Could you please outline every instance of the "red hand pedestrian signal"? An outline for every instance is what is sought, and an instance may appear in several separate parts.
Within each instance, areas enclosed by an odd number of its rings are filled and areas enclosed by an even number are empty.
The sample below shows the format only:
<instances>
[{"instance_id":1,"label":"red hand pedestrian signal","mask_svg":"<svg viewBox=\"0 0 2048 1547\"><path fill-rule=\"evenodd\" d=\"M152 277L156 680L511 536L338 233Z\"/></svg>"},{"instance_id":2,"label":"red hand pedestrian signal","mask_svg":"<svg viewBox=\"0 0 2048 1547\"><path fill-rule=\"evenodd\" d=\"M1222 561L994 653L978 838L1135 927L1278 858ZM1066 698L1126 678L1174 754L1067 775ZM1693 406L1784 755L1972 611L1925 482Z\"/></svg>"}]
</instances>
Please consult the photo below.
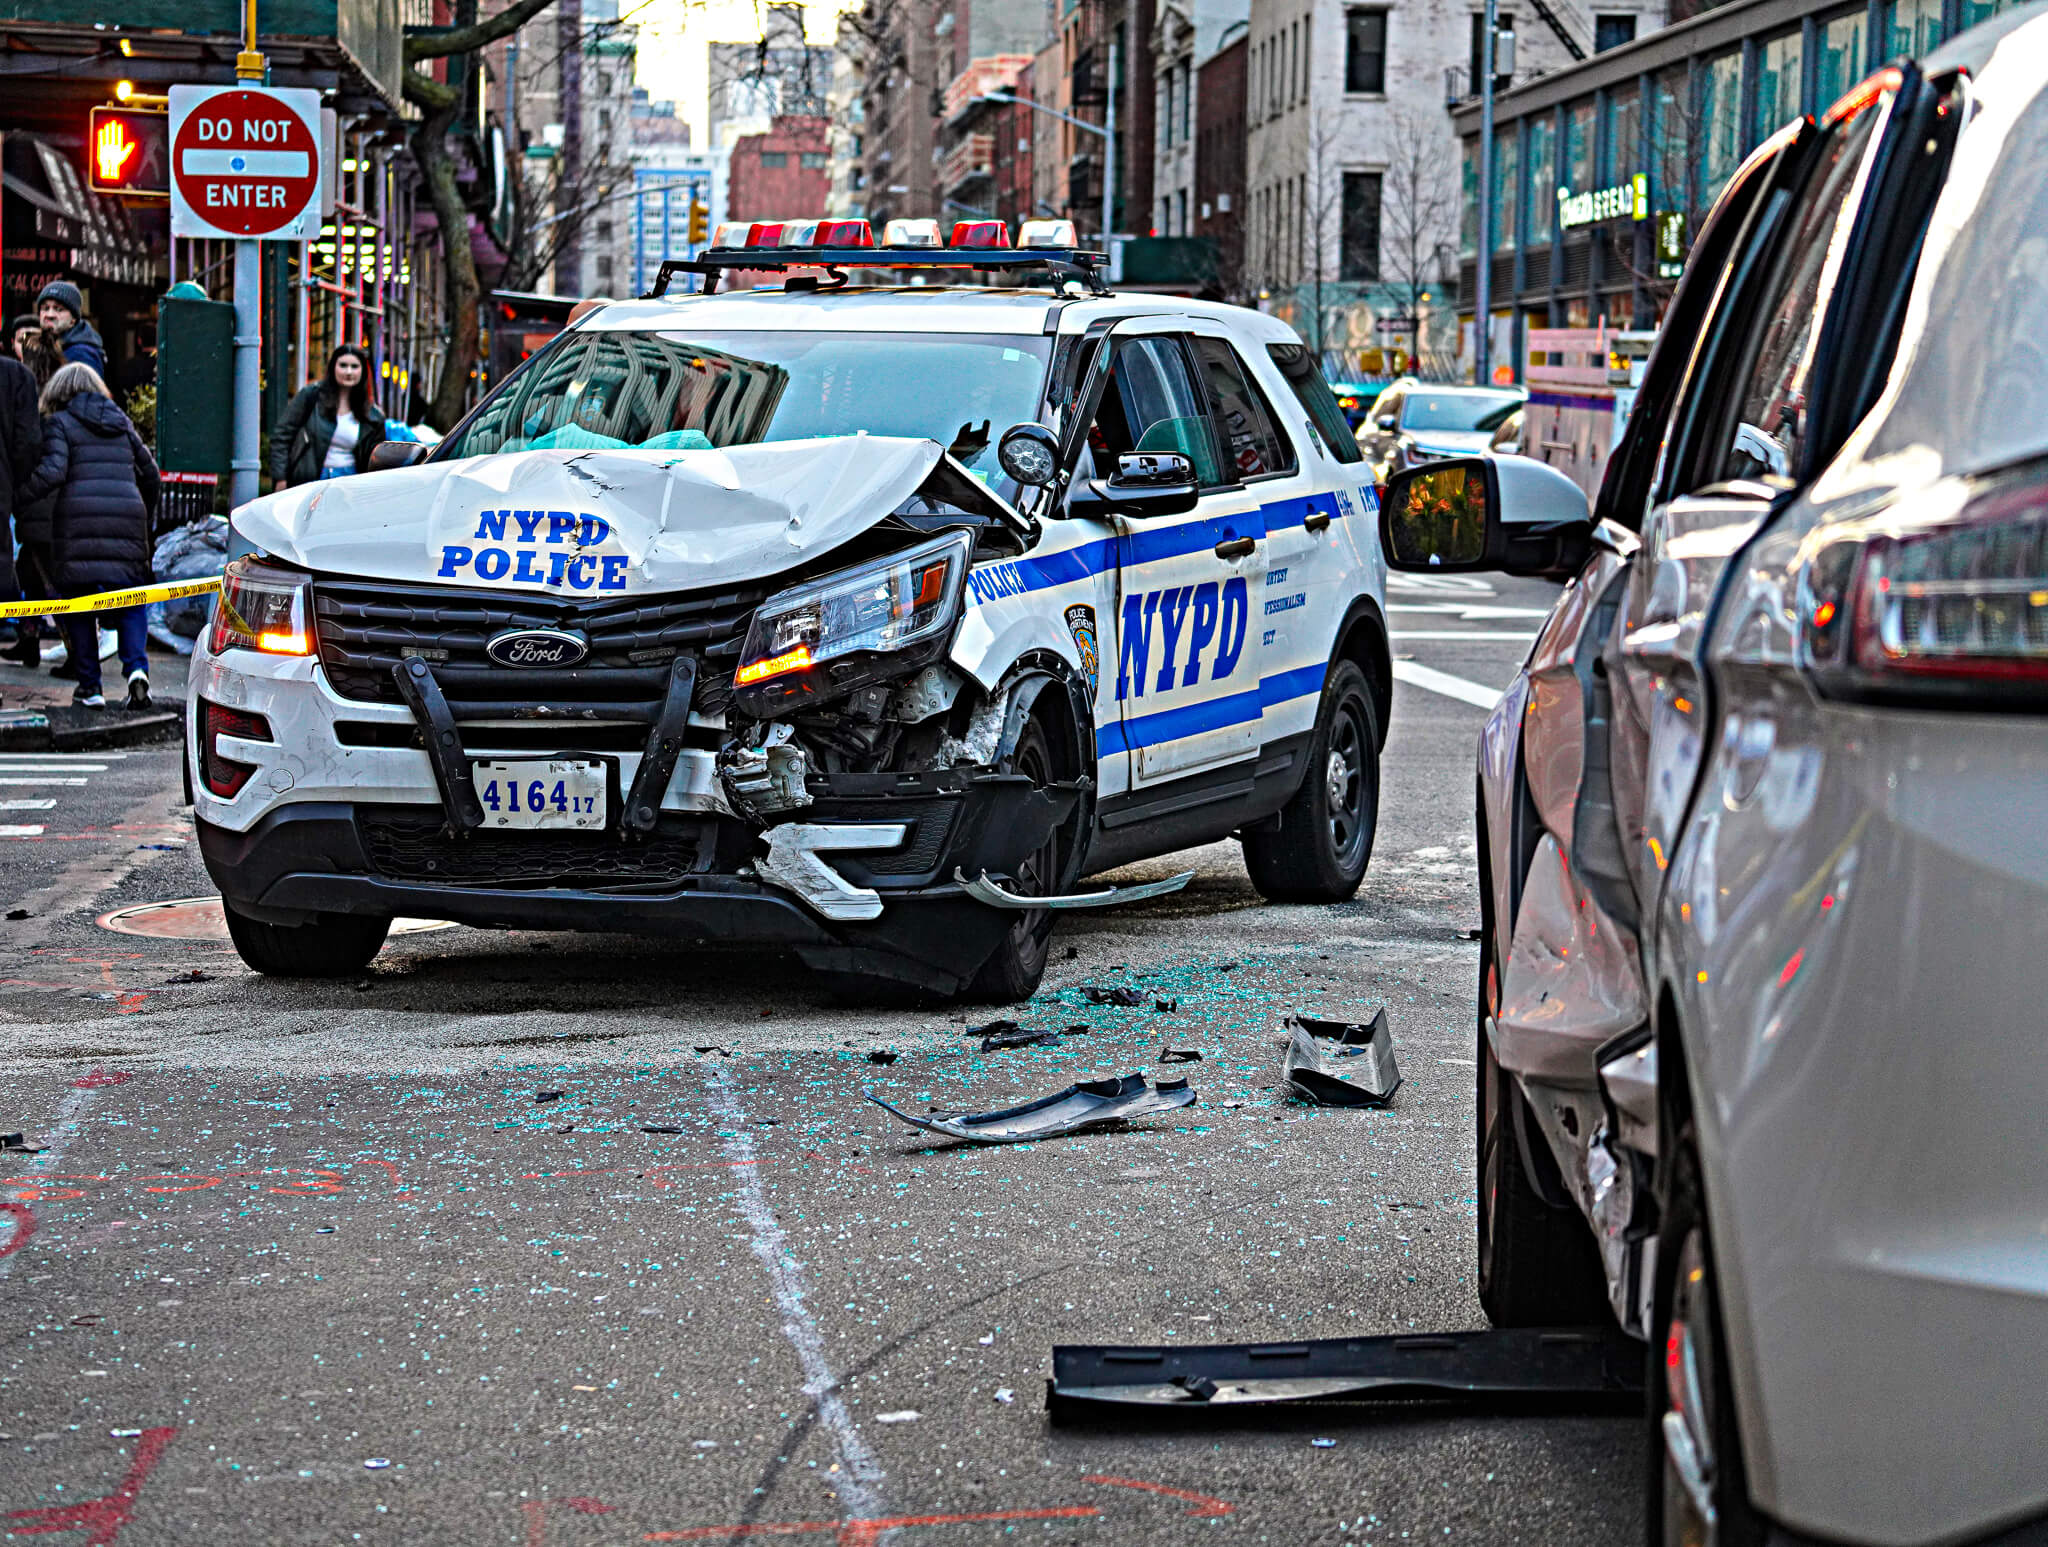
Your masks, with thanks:
<instances>
[{"instance_id":1,"label":"red hand pedestrian signal","mask_svg":"<svg viewBox=\"0 0 2048 1547\"><path fill-rule=\"evenodd\" d=\"M94 153L99 182L118 185L128 164L138 152L139 146L129 135L126 125L117 120L102 123L98 128L95 140Z\"/></svg>"}]
</instances>

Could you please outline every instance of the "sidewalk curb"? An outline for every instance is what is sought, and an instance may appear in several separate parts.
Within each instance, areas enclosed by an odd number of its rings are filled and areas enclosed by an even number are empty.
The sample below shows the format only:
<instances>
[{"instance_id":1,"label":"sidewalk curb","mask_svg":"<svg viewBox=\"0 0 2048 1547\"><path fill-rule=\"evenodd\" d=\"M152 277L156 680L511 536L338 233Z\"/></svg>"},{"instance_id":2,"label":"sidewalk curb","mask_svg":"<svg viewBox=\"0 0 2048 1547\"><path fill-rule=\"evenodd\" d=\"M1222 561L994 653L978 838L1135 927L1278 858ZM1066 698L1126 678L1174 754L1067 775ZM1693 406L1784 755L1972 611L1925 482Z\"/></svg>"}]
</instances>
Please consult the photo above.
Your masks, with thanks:
<instances>
[{"instance_id":1,"label":"sidewalk curb","mask_svg":"<svg viewBox=\"0 0 2048 1547\"><path fill-rule=\"evenodd\" d=\"M0 751L50 751L65 752L99 750L179 740L183 735L184 707L165 705L142 714L111 708L99 711L0 710Z\"/></svg>"}]
</instances>

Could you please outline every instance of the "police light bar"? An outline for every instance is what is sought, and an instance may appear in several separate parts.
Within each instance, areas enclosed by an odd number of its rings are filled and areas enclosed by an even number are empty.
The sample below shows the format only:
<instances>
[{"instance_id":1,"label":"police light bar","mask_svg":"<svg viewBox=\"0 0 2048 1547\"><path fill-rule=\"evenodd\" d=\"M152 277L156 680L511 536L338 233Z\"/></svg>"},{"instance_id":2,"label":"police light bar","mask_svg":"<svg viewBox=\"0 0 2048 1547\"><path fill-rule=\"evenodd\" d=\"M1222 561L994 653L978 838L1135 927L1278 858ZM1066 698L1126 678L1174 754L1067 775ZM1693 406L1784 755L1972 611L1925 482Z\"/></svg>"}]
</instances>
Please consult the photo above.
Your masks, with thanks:
<instances>
[{"instance_id":1,"label":"police light bar","mask_svg":"<svg viewBox=\"0 0 2048 1547\"><path fill-rule=\"evenodd\" d=\"M955 248L1006 248L1011 245L1006 222L999 220L960 221L954 224L949 245Z\"/></svg>"},{"instance_id":2,"label":"police light bar","mask_svg":"<svg viewBox=\"0 0 2048 1547\"><path fill-rule=\"evenodd\" d=\"M749 245L752 232L757 229L754 223L745 221L719 223L712 234L710 246L728 248L745 247Z\"/></svg>"},{"instance_id":3,"label":"police light bar","mask_svg":"<svg viewBox=\"0 0 2048 1547\"><path fill-rule=\"evenodd\" d=\"M1036 219L1022 222L1019 228L1016 245L1021 248L1071 248L1080 245L1076 224L1072 219Z\"/></svg>"},{"instance_id":4,"label":"police light bar","mask_svg":"<svg viewBox=\"0 0 2048 1547\"><path fill-rule=\"evenodd\" d=\"M939 224L936 219L923 218L917 219L900 218L888 220L884 226L883 247L940 247L944 244Z\"/></svg>"},{"instance_id":5,"label":"police light bar","mask_svg":"<svg viewBox=\"0 0 2048 1547\"><path fill-rule=\"evenodd\" d=\"M841 219L794 222L726 222L719 225L710 245L722 248L868 248L873 246L870 226L866 220Z\"/></svg>"}]
</instances>

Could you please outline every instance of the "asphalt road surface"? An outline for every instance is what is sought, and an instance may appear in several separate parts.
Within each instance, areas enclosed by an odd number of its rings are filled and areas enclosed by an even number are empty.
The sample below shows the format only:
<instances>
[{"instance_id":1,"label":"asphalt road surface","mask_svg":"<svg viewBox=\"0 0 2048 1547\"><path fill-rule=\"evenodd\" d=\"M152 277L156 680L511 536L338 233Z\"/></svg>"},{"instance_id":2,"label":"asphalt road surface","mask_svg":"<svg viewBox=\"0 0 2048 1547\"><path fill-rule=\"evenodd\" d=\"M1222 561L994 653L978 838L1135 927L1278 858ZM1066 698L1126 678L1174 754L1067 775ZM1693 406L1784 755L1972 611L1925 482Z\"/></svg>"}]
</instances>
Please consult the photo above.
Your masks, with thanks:
<instances>
[{"instance_id":1,"label":"asphalt road surface","mask_svg":"<svg viewBox=\"0 0 2048 1547\"><path fill-rule=\"evenodd\" d=\"M207 1544L473 1543L544 1547L811 1535L840 1544L1630 1542L1642 1532L1638 1424L1602 1418L1269 1418L1199 1429L1051 1428L1042 1396L1053 1343L1254 1341L1480 1326L1473 1286L1473 756L1485 698L1508 681L1553 589L1450 577L1392 589L1399 672L1374 862L1358 900L1330 909L1263 905L1227 843L1124 873L1200 869L1183 895L1061 922L1045 987L1017 1021L1091 1029L1058 1047L980 1054L962 1013L831 1009L794 964L774 957L688 954L630 938L428 929L397 936L361 981L297 986L246 973L222 939L117 935L95 921L115 909L206 894L172 750L0 759L0 1130L24 1130L40 1155L0 1154L0 1540ZM1118 1131L1006 1149L930 1143L862 1099L983 1109L1158 1064L1162 1047L1198 1048L1196 1108ZM1309 1110L1282 1098L1276 1030L1289 1010L1358 1017L1388 1007L1405 1083L1388 1111ZM1082 985L1135 985L1148 1001L1134 1010L1086 1004Z\"/></svg>"}]
</instances>

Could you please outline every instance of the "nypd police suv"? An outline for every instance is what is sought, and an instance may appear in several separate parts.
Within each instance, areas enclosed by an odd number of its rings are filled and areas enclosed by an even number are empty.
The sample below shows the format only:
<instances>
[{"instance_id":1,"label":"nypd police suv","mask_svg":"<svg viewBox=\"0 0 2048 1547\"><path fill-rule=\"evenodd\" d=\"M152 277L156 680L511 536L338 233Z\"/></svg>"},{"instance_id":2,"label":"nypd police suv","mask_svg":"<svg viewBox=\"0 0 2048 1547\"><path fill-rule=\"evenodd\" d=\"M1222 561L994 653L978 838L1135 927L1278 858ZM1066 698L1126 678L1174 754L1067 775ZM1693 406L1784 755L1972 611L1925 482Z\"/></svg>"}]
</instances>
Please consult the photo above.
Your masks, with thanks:
<instances>
[{"instance_id":1,"label":"nypd police suv","mask_svg":"<svg viewBox=\"0 0 2048 1547\"><path fill-rule=\"evenodd\" d=\"M1122 900L1177 885L1075 890L1083 875L1235 834L1255 885L1269 897L1330 902L1357 890L1370 854L1391 685L1374 485L1316 363L1286 326L1254 312L1179 298L1111 293L1064 221L1008 244L1003 228L898 221L875 247L862 221L731 230L695 264L707 291L608 304L563 332L497 388L430 455L393 445L376 474L286 490L241 507L214 628L195 656L189 744L199 840L243 959L270 974L357 972L400 914L503 927L633 930L788 947L838 988L1017 999L1040 981L1054 909ZM718 294L737 268L771 285ZM924 283L967 266L989 284Z\"/></svg>"}]
</instances>

